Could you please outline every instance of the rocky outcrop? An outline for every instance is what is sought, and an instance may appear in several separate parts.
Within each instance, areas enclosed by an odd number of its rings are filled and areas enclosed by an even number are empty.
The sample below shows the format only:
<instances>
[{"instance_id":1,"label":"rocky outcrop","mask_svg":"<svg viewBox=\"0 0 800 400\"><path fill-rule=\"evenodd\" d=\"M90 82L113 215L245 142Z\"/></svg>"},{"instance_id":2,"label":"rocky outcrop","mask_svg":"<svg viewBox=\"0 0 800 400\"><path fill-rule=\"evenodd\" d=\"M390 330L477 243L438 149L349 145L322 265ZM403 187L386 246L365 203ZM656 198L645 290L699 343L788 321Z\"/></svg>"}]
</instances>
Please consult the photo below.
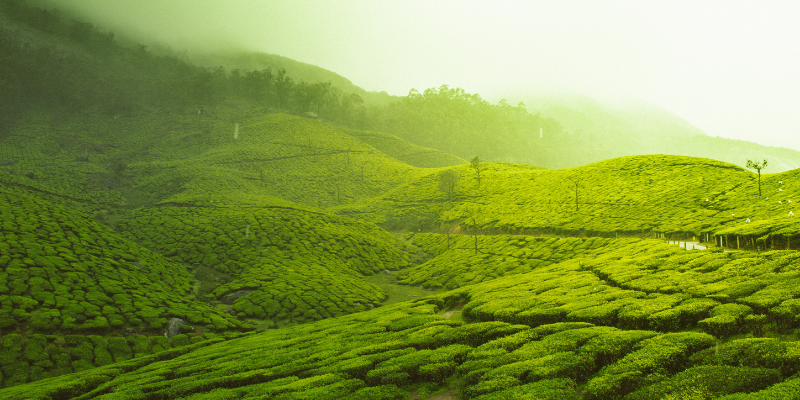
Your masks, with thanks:
<instances>
[{"instance_id":1,"label":"rocky outcrop","mask_svg":"<svg viewBox=\"0 0 800 400\"><path fill-rule=\"evenodd\" d=\"M178 318L170 318L167 323L166 330L164 335L170 338L180 333L180 326L186 324L185 320Z\"/></svg>"}]
</instances>

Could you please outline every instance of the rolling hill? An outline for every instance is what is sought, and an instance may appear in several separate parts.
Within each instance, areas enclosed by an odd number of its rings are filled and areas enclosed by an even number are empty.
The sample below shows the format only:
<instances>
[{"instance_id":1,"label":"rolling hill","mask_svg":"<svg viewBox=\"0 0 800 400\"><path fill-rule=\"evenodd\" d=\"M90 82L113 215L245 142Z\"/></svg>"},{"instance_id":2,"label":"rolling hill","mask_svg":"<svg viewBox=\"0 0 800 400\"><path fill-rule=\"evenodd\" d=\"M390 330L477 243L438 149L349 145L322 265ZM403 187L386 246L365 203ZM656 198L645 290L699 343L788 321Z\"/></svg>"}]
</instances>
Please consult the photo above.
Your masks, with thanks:
<instances>
[{"instance_id":1,"label":"rolling hill","mask_svg":"<svg viewBox=\"0 0 800 400\"><path fill-rule=\"evenodd\" d=\"M728 162L686 156L632 155L561 169L515 163L467 162L474 154L456 155L409 142L398 135L347 124L359 114L339 109L334 120L302 113L302 98L254 97L234 90L237 77L118 44L102 31L13 0L2 0L0 9L13 11L0 44L11 69L0 71L4 100L27 91L0 136L0 399L410 399L414 398L509 399L797 398L800 387L800 263L795 207L798 170L760 176ZM521 107L489 106L478 97L447 89L496 118L501 129L514 130L520 120L557 127L557 121L524 113ZM231 69L268 65L269 57L231 58ZM686 250L664 239L702 241L706 250ZM463 122L438 116L434 128ZM42 62L25 76L29 55ZM51 79L55 86L32 86L37 77ZM626 127L632 117L623 115L612 123ZM674 120L667 130L692 128ZM20 86L8 86L15 76L27 77ZM108 103L118 87L121 103Z\"/></svg>"},{"instance_id":2,"label":"rolling hill","mask_svg":"<svg viewBox=\"0 0 800 400\"><path fill-rule=\"evenodd\" d=\"M479 186L477 171L467 165L448 168L460 177L452 203L439 186L441 171L432 171L394 189L380 198L358 204L337 207L337 212L383 223L400 219L419 229L454 232L460 230L481 233L516 233L537 234L548 233L595 236L635 235L644 237L665 234L677 237L696 236L710 242L712 236L736 233L764 241L772 235L781 237L782 245L798 236L797 220L791 216L798 193L795 171L764 175L761 183L763 196L759 198L757 175L734 165L707 159L673 156L635 156L608 160L575 168L550 170L515 164L484 163L481 169Z\"/></svg>"}]
</instances>

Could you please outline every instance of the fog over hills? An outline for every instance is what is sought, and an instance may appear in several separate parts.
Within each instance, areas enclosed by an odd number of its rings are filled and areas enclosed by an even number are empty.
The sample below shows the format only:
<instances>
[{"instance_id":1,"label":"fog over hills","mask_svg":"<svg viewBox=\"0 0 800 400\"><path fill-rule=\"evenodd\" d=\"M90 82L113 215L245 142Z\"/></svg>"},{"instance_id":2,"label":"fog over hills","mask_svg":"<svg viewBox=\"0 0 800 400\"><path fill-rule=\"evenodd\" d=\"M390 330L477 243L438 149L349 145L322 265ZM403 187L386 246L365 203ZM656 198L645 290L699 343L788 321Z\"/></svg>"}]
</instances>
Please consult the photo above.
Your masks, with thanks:
<instances>
[{"instance_id":1,"label":"fog over hills","mask_svg":"<svg viewBox=\"0 0 800 400\"><path fill-rule=\"evenodd\" d=\"M453 3L359 2L76 1L59 11L56 1L0 0L0 399L209 400L503 400L796 399L800 389L800 189L799 152L704 133L679 114L642 101L608 101L609 97L545 96L529 88L497 98L497 75L514 81L531 70L486 70L479 87L467 68L441 69L463 54L458 39L479 37L495 18L556 33L558 26L507 13L512 3L471 3L486 15L464 14ZM377 49L413 55L414 69L381 51L362 71L387 85L386 91L364 91L350 44L366 51L358 34L366 26ZM503 30L469 44L492 52L500 66L508 49L525 51ZM615 8L578 8L587 25L612 23ZM447 11L467 18L440 20L432 36L425 23ZM404 31L410 39L400 44L386 38ZM251 45L256 41L276 45L274 52ZM595 52L609 50L598 33ZM405 19L409 12L424 14L419 21ZM410 88L397 96L399 82Z\"/></svg>"}]
</instances>

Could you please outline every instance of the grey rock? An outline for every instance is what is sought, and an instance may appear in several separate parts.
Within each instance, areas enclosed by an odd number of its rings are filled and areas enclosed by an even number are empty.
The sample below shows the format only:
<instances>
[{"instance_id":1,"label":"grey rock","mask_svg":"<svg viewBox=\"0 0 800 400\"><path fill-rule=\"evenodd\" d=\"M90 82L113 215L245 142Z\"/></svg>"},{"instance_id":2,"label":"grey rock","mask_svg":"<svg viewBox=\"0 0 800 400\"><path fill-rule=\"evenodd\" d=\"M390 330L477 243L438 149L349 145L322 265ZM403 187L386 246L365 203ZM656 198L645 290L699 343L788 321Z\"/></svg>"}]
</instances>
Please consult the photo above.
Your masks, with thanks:
<instances>
[{"instance_id":1,"label":"grey rock","mask_svg":"<svg viewBox=\"0 0 800 400\"><path fill-rule=\"evenodd\" d=\"M161 282L167 285L171 285L171 281L168 279L163 279Z\"/></svg>"},{"instance_id":2,"label":"grey rock","mask_svg":"<svg viewBox=\"0 0 800 400\"><path fill-rule=\"evenodd\" d=\"M32 171L27 171L25 175L27 177L31 179L34 179L35 177L35 173Z\"/></svg>"},{"instance_id":3,"label":"grey rock","mask_svg":"<svg viewBox=\"0 0 800 400\"><path fill-rule=\"evenodd\" d=\"M18 162L15 160L2 160L4 161L0 161L0 166L8 166L16 164Z\"/></svg>"},{"instance_id":4,"label":"grey rock","mask_svg":"<svg viewBox=\"0 0 800 400\"><path fill-rule=\"evenodd\" d=\"M89 159L88 155L83 155L85 156L80 156L76 157L75 161L80 162L88 162L89 160Z\"/></svg>"},{"instance_id":5,"label":"grey rock","mask_svg":"<svg viewBox=\"0 0 800 400\"><path fill-rule=\"evenodd\" d=\"M52 162L50 163L48 163L43 166L47 167L58 167L58 165L56 163Z\"/></svg>"},{"instance_id":6,"label":"grey rock","mask_svg":"<svg viewBox=\"0 0 800 400\"><path fill-rule=\"evenodd\" d=\"M186 324L186 322L179 318L170 318L167 323L167 327L165 332L165 336L170 337L170 338L176 335L180 332L180 326Z\"/></svg>"}]
</instances>

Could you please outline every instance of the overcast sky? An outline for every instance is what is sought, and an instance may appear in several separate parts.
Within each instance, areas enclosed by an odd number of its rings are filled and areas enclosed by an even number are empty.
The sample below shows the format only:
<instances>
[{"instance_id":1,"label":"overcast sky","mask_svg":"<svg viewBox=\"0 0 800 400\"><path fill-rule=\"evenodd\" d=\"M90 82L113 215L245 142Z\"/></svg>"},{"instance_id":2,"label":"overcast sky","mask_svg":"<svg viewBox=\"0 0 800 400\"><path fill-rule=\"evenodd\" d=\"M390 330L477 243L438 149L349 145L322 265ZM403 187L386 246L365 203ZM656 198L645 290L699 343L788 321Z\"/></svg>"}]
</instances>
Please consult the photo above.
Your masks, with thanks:
<instances>
[{"instance_id":1,"label":"overcast sky","mask_svg":"<svg viewBox=\"0 0 800 400\"><path fill-rule=\"evenodd\" d=\"M57 7L76 7L92 19L120 31L133 31L191 51L200 44L209 47L234 47L277 54L332 70L366 89L405 95L411 88L422 89L448 84L495 101L502 97L515 101L547 92L568 92L600 97L639 98L671 111L713 136L729 137L800 150L800 1L545 1L332 0L290 1L248 0L51 0Z\"/></svg>"}]
</instances>

